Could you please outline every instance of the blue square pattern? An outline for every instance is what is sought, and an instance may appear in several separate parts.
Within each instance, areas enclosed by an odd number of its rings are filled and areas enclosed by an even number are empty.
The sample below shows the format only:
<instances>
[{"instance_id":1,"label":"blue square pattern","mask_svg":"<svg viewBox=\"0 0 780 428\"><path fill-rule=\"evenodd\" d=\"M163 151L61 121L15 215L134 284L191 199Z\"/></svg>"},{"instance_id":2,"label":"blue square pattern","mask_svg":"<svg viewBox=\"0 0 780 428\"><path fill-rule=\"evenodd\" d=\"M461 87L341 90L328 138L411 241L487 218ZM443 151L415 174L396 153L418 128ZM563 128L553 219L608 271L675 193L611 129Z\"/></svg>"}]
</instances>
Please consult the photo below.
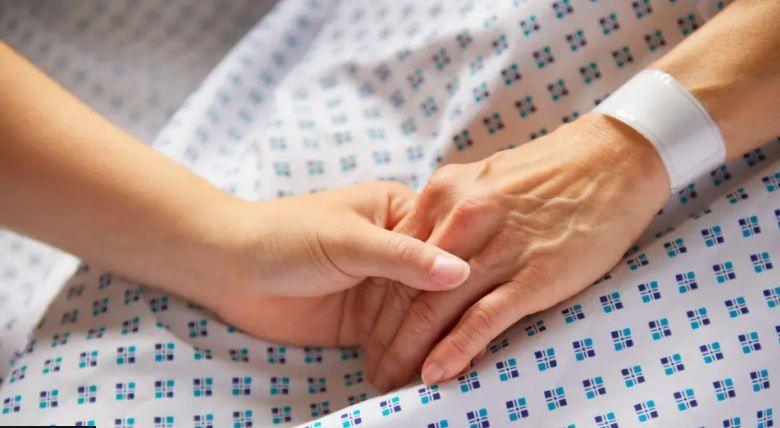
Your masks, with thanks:
<instances>
[{"instance_id":1,"label":"blue square pattern","mask_svg":"<svg viewBox=\"0 0 780 428\"><path fill-rule=\"evenodd\" d=\"M418 388L418 394L420 398L421 403L425 405L438 400L442 397L438 385L430 385Z\"/></svg>"},{"instance_id":2,"label":"blue square pattern","mask_svg":"<svg viewBox=\"0 0 780 428\"><path fill-rule=\"evenodd\" d=\"M291 413L291 406L286 406L282 407L272 407L272 421L274 425L278 425L283 423L287 423L291 422L292 418Z\"/></svg>"},{"instance_id":3,"label":"blue square pattern","mask_svg":"<svg viewBox=\"0 0 780 428\"><path fill-rule=\"evenodd\" d=\"M670 355L661 357L660 362L666 375L671 375L678 372L684 371L685 369L681 356L677 353Z\"/></svg>"},{"instance_id":4,"label":"blue square pattern","mask_svg":"<svg viewBox=\"0 0 780 428\"><path fill-rule=\"evenodd\" d=\"M495 353L499 351L508 347L509 343L508 339L504 337L499 340L495 340L494 342L490 344L488 349L491 353Z\"/></svg>"},{"instance_id":5,"label":"blue square pattern","mask_svg":"<svg viewBox=\"0 0 780 428\"><path fill-rule=\"evenodd\" d=\"M252 379L249 375L244 377L232 377L231 384L231 391L233 396L247 395L251 395L251 389Z\"/></svg>"},{"instance_id":6,"label":"blue square pattern","mask_svg":"<svg viewBox=\"0 0 780 428\"><path fill-rule=\"evenodd\" d=\"M400 399L397 395L389 399L380 401L380 407L382 416L388 416L392 414L397 413L401 411Z\"/></svg>"},{"instance_id":7,"label":"blue square pattern","mask_svg":"<svg viewBox=\"0 0 780 428\"><path fill-rule=\"evenodd\" d=\"M708 364L713 363L711 362L722 360L724 357L721 349L721 345L717 341L709 344L700 345L699 348L700 352L705 363Z\"/></svg>"},{"instance_id":8,"label":"blue square pattern","mask_svg":"<svg viewBox=\"0 0 780 428\"><path fill-rule=\"evenodd\" d=\"M741 348L744 354L748 354L755 351L760 351L762 348L759 338L758 333L753 331L738 335L738 339L740 343Z\"/></svg>"},{"instance_id":9,"label":"blue square pattern","mask_svg":"<svg viewBox=\"0 0 780 428\"><path fill-rule=\"evenodd\" d=\"M517 362L515 358L509 358L509 359L497 362L496 365L499 375L499 381L504 382L519 376L519 373L517 367Z\"/></svg>"},{"instance_id":10,"label":"blue square pattern","mask_svg":"<svg viewBox=\"0 0 780 428\"><path fill-rule=\"evenodd\" d=\"M758 410L756 413L757 424L757 428L769 428L774 426L773 411L772 407L766 409Z\"/></svg>"},{"instance_id":11,"label":"blue square pattern","mask_svg":"<svg viewBox=\"0 0 780 428\"><path fill-rule=\"evenodd\" d=\"M619 428L614 412L610 412L595 416L594 419L597 428ZM571 427L573 428L573 424Z\"/></svg>"},{"instance_id":12,"label":"blue square pattern","mask_svg":"<svg viewBox=\"0 0 780 428\"><path fill-rule=\"evenodd\" d=\"M21 399L22 399L21 395L16 395L8 397L3 400L3 406L2 413L3 415L11 413L18 413L21 409Z\"/></svg>"},{"instance_id":13,"label":"blue square pattern","mask_svg":"<svg viewBox=\"0 0 780 428\"><path fill-rule=\"evenodd\" d=\"M351 428L361 424L363 420L359 409L354 409L356 410L349 411L341 414L340 416L341 428Z\"/></svg>"},{"instance_id":14,"label":"blue square pattern","mask_svg":"<svg viewBox=\"0 0 780 428\"><path fill-rule=\"evenodd\" d=\"M729 281L734 280L736 277L732 261L726 261L726 262L713 265L712 268L716 278L716 281L720 284Z\"/></svg>"},{"instance_id":15,"label":"blue square pattern","mask_svg":"<svg viewBox=\"0 0 780 428\"><path fill-rule=\"evenodd\" d=\"M434 422L429 423L426 428L449 428L449 423L447 419L441 419L441 420Z\"/></svg>"},{"instance_id":16,"label":"blue square pattern","mask_svg":"<svg viewBox=\"0 0 780 428\"><path fill-rule=\"evenodd\" d=\"M712 247L721 244L725 242L722 230L719 224L711 227L703 229L700 232L704 240L707 247Z\"/></svg>"},{"instance_id":17,"label":"blue square pattern","mask_svg":"<svg viewBox=\"0 0 780 428\"><path fill-rule=\"evenodd\" d=\"M750 377L752 388L754 392L758 392L770 388L770 383L767 369L759 369L761 370L754 371L750 373Z\"/></svg>"},{"instance_id":18,"label":"blue square pattern","mask_svg":"<svg viewBox=\"0 0 780 428\"><path fill-rule=\"evenodd\" d=\"M762 177L762 181L765 186L767 191L771 193L779 190L780 188L780 172L776 172L776 173Z\"/></svg>"},{"instance_id":19,"label":"blue square pattern","mask_svg":"<svg viewBox=\"0 0 780 428\"><path fill-rule=\"evenodd\" d=\"M740 227L743 237L748 238L752 236L757 235L761 233L761 229L758 218L755 214L750 216L738 219L738 223Z\"/></svg>"},{"instance_id":20,"label":"blue square pattern","mask_svg":"<svg viewBox=\"0 0 780 428\"><path fill-rule=\"evenodd\" d=\"M271 395L285 395L289 394L290 379L286 376L272 376L270 379L270 384L269 391ZM308 393L315 393L320 391L316 391L312 392L312 386L310 383L309 386ZM320 387L324 390L325 387L324 382ZM312 378L307 378L307 384L310 379Z\"/></svg>"},{"instance_id":21,"label":"blue square pattern","mask_svg":"<svg viewBox=\"0 0 780 428\"><path fill-rule=\"evenodd\" d=\"M116 392L115 396L116 400L133 400L135 397L135 392L136 386L135 382L130 382L124 383L120 382L115 385Z\"/></svg>"},{"instance_id":22,"label":"blue square pattern","mask_svg":"<svg viewBox=\"0 0 780 428\"><path fill-rule=\"evenodd\" d=\"M678 255L687 253L687 248L682 238L678 238L674 240L667 242L663 244L665 250L667 254L670 258L676 257Z\"/></svg>"},{"instance_id":23,"label":"blue square pattern","mask_svg":"<svg viewBox=\"0 0 780 428\"><path fill-rule=\"evenodd\" d=\"M620 351L627 348L633 347L634 343L632 337L630 328L624 328L619 330L615 330L611 332L611 336L615 350Z\"/></svg>"},{"instance_id":24,"label":"blue square pattern","mask_svg":"<svg viewBox=\"0 0 780 428\"><path fill-rule=\"evenodd\" d=\"M588 358L592 358L596 355L594 347L593 341L590 337L572 342L576 360L581 361Z\"/></svg>"},{"instance_id":25,"label":"blue square pattern","mask_svg":"<svg viewBox=\"0 0 780 428\"><path fill-rule=\"evenodd\" d=\"M557 367L557 360L555 354L554 348L546 348L548 349L539 350L534 352L535 360L536 358L537 367L539 371L544 371L551 368Z\"/></svg>"},{"instance_id":26,"label":"blue square pattern","mask_svg":"<svg viewBox=\"0 0 780 428\"><path fill-rule=\"evenodd\" d=\"M323 401L321 402L313 402L309 404L310 413L311 417L315 418L326 415L330 413L330 401Z\"/></svg>"},{"instance_id":27,"label":"blue square pattern","mask_svg":"<svg viewBox=\"0 0 780 428\"><path fill-rule=\"evenodd\" d=\"M761 252L761 253L750 254L750 260L756 273L761 273L765 271L773 269L773 265L771 261L770 256L768 252Z\"/></svg>"},{"instance_id":28,"label":"blue square pattern","mask_svg":"<svg viewBox=\"0 0 780 428\"><path fill-rule=\"evenodd\" d=\"M634 404L634 409L637 415L637 418L640 423L643 423L658 417L658 412L655 405L654 400L650 400Z\"/></svg>"},{"instance_id":29,"label":"blue square pattern","mask_svg":"<svg viewBox=\"0 0 780 428\"><path fill-rule=\"evenodd\" d=\"M175 418L172 416L155 416L154 419L154 427L157 428L173 428L173 426Z\"/></svg>"},{"instance_id":30,"label":"blue square pattern","mask_svg":"<svg viewBox=\"0 0 780 428\"><path fill-rule=\"evenodd\" d=\"M715 391L716 397L718 401L723 401L730 398L734 398L736 395L732 378L724 378L726 379L717 380L713 382L713 387Z\"/></svg>"},{"instance_id":31,"label":"blue square pattern","mask_svg":"<svg viewBox=\"0 0 780 428\"><path fill-rule=\"evenodd\" d=\"M693 271L689 271L689 272L677 274L675 275L675 279L677 283L679 293L682 294L698 289L698 285L696 279L695 273Z\"/></svg>"},{"instance_id":32,"label":"blue square pattern","mask_svg":"<svg viewBox=\"0 0 780 428\"><path fill-rule=\"evenodd\" d=\"M174 360L174 356L175 344L171 342L167 343L157 343L153 346L155 351L154 360L157 362L170 361Z\"/></svg>"},{"instance_id":33,"label":"blue square pattern","mask_svg":"<svg viewBox=\"0 0 780 428\"><path fill-rule=\"evenodd\" d=\"M740 417L734 417L732 418L726 419L722 421L723 427L724 428L742 428L742 424L741 419Z\"/></svg>"},{"instance_id":34,"label":"blue square pattern","mask_svg":"<svg viewBox=\"0 0 780 428\"><path fill-rule=\"evenodd\" d=\"M526 398L524 397L520 397L513 400L505 401L506 408L509 420L513 422L523 418L527 418L529 415Z\"/></svg>"},{"instance_id":35,"label":"blue square pattern","mask_svg":"<svg viewBox=\"0 0 780 428\"><path fill-rule=\"evenodd\" d=\"M596 377L585 379L582 382L585 393L588 399L592 399L602 395L606 394L606 389L603 380L601 376L596 376Z\"/></svg>"},{"instance_id":36,"label":"blue square pattern","mask_svg":"<svg viewBox=\"0 0 780 428\"><path fill-rule=\"evenodd\" d=\"M233 428L249 428L253 426L253 410L245 410L243 411L233 411L232 415L233 417Z\"/></svg>"},{"instance_id":37,"label":"blue square pattern","mask_svg":"<svg viewBox=\"0 0 780 428\"><path fill-rule=\"evenodd\" d=\"M777 287L763 290L763 295L766 301L769 308L771 309L780 307L780 286Z\"/></svg>"},{"instance_id":38,"label":"blue square pattern","mask_svg":"<svg viewBox=\"0 0 780 428\"><path fill-rule=\"evenodd\" d=\"M648 323L651 334L652 339L657 341L672 335L668 320L667 318L662 318L657 320L652 320Z\"/></svg>"},{"instance_id":39,"label":"blue square pattern","mask_svg":"<svg viewBox=\"0 0 780 428\"><path fill-rule=\"evenodd\" d=\"M640 253L632 256L625 261L631 270L636 270L644 266L649 265L649 261L644 253Z\"/></svg>"},{"instance_id":40,"label":"blue square pattern","mask_svg":"<svg viewBox=\"0 0 780 428\"><path fill-rule=\"evenodd\" d=\"M603 310L606 313L610 313L622 309L623 305L621 299L620 293L616 291L609 294L600 296L599 300Z\"/></svg>"},{"instance_id":41,"label":"blue square pattern","mask_svg":"<svg viewBox=\"0 0 780 428\"><path fill-rule=\"evenodd\" d=\"M701 308L686 311L686 315L689 320L691 329L696 330L704 326L708 326L710 323L710 321L706 307L699 307Z\"/></svg>"},{"instance_id":42,"label":"blue square pattern","mask_svg":"<svg viewBox=\"0 0 780 428\"><path fill-rule=\"evenodd\" d=\"M475 389L479 389L481 386L478 375L478 371L472 371L459 377L458 378L458 382L460 391L464 393Z\"/></svg>"},{"instance_id":43,"label":"blue square pattern","mask_svg":"<svg viewBox=\"0 0 780 428\"><path fill-rule=\"evenodd\" d=\"M213 378L209 377L205 378L193 378L193 396L197 398L198 397L210 397L213 393Z\"/></svg>"},{"instance_id":44,"label":"blue square pattern","mask_svg":"<svg viewBox=\"0 0 780 428\"><path fill-rule=\"evenodd\" d=\"M173 398L175 391L175 381L172 379L168 379L166 380L156 380L154 383L155 394L154 395L156 399L169 398Z\"/></svg>"},{"instance_id":45,"label":"blue square pattern","mask_svg":"<svg viewBox=\"0 0 780 428\"><path fill-rule=\"evenodd\" d=\"M749 195L745 190L741 187L737 189L737 190L726 195L726 199L733 205L738 203L743 200L749 199Z\"/></svg>"},{"instance_id":46,"label":"blue square pattern","mask_svg":"<svg viewBox=\"0 0 780 428\"><path fill-rule=\"evenodd\" d=\"M582 306L579 304L575 304L562 310L561 312L564 318L565 323L568 324L572 323L576 321L584 319L585 317Z\"/></svg>"},{"instance_id":47,"label":"blue square pattern","mask_svg":"<svg viewBox=\"0 0 780 428\"><path fill-rule=\"evenodd\" d=\"M40 391L39 396L39 408L54 408L58 407L59 401L59 391L56 389L49 390L44 390Z\"/></svg>"},{"instance_id":48,"label":"blue square pattern","mask_svg":"<svg viewBox=\"0 0 780 428\"><path fill-rule=\"evenodd\" d=\"M642 283L637 286L639 292L643 303L648 303L652 301L659 300L661 299L661 295L657 281L653 280L646 283Z\"/></svg>"},{"instance_id":49,"label":"blue square pattern","mask_svg":"<svg viewBox=\"0 0 780 428\"><path fill-rule=\"evenodd\" d=\"M740 296L724 301L724 305L725 305L729 315L731 318L735 318L739 316L744 315L749 313L749 309L743 296Z\"/></svg>"},{"instance_id":50,"label":"blue square pattern","mask_svg":"<svg viewBox=\"0 0 780 428\"><path fill-rule=\"evenodd\" d=\"M682 411L699 406L695 396L693 388L688 388L683 390L674 392L673 396L679 410Z\"/></svg>"},{"instance_id":51,"label":"blue square pattern","mask_svg":"<svg viewBox=\"0 0 780 428\"><path fill-rule=\"evenodd\" d=\"M481 408L477 410L468 411L466 415L467 420L469 428L490 428L490 423L487 410L486 408Z\"/></svg>"},{"instance_id":52,"label":"blue square pattern","mask_svg":"<svg viewBox=\"0 0 780 428\"><path fill-rule=\"evenodd\" d=\"M563 387L558 387L553 389L544 391L544 395L548 410L554 410L560 407L563 407L567 405L567 400L565 396L565 392Z\"/></svg>"},{"instance_id":53,"label":"blue square pattern","mask_svg":"<svg viewBox=\"0 0 780 428\"><path fill-rule=\"evenodd\" d=\"M543 332L546 331L546 327L544 324L543 320L538 320L524 328L527 336L531 337Z\"/></svg>"}]
</instances>

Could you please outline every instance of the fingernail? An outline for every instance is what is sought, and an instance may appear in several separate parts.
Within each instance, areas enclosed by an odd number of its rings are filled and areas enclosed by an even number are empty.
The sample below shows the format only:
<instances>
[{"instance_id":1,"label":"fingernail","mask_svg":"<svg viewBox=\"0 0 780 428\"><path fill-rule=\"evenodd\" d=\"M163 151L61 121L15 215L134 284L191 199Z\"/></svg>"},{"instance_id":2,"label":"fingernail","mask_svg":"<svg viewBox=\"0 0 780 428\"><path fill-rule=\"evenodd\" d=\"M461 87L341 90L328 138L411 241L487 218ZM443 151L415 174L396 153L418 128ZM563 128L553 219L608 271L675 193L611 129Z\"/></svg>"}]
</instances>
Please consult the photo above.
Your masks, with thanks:
<instances>
[{"instance_id":1,"label":"fingernail","mask_svg":"<svg viewBox=\"0 0 780 428\"><path fill-rule=\"evenodd\" d=\"M437 256L430 271L430 276L431 280L441 285L452 287L459 285L468 277L470 269L468 263L453 255L445 253Z\"/></svg>"},{"instance_id":2,"label":"fingernail","mask_svg":"<svg viewBox=\"0 0 780 428\"><path fill-rule=\"evenodd\" d=\"M422 373L422 378L424 383L428 385L435 384L439 382L444 378L445 372L443 368L436 363L430 363L423 368Z\"/></svg>"}]
</instances>

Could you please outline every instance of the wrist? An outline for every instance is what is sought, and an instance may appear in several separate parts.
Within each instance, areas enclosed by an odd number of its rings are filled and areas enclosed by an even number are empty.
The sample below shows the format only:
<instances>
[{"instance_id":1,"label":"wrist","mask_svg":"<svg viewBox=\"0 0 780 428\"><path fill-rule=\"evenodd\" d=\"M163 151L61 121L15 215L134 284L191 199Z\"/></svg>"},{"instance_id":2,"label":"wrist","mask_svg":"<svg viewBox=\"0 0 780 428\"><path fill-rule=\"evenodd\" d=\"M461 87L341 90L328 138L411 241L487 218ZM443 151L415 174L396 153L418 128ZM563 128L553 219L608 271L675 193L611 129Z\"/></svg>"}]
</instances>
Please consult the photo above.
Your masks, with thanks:
<instances>
[{"instance_id":1,"label":"wrist","mask_svg":"<svg viewBox=\"0 0 780 428\"><path fill-rule=\"evenodd\" d=\"M160 288L202 305L214 308L219 306L220 298L226 287L241 280L243 249L242 241L246 236L246 222L248 218L251 204L225 194L220 194L204 199L197 209L183 215L174 231L165 241L158 262L151 262L151 266L158 265L158 272L152 272L159 281Z\"/></svg>"},{"instance_id":2,"label":"wrist","mask_svg":"<svg viewBox=\"0 0 780 428\"><path fill-rule=\"evenodd\" d=\"M670 186L668 173L660 155L650 142L637 131L620 121L600 113L588 113L571 124L575 137L570 139L570 143L575 145L575 149L589 154L589 162L597 168L609 170L614 173L614 179L622 183L621 192L630 192L641 195L656 210L660 209L668 199Z\"/></svg>"}]
</instances>

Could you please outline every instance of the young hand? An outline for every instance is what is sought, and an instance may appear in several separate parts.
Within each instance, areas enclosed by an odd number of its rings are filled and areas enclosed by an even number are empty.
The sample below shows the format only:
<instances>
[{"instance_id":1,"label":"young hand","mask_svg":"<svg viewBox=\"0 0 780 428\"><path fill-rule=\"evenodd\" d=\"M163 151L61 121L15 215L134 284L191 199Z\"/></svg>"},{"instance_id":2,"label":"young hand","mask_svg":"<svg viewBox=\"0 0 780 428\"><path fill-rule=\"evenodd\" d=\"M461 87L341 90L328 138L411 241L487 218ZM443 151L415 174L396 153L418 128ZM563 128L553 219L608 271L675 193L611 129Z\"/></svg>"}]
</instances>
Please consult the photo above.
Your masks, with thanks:
<instances>
[{"instance_id":1,"label":"young hand","mask_svg":"<svg viewBox=\"0 0 780 428\"><path fill-rule=\"evenodd\" d=\"M251 334L269 340L308 345L357 345L366 332L362 326L371 324L378 308L368 311L363 296L376 292L376 286L368 277L388 278L416 289L433 291L450 289L462 283L468 275L468 264L454 256L412 237L390 231L410 208L416 195L414 191L396 182L373 182L307 195L260 202L237 202L223 210L213 224L219 225L223 251L208 268L215 270L222 283L203 282L191 297L216 311L223 319ZM203 278L215 276L204 272Z\"/></svg>"}]
</instances>

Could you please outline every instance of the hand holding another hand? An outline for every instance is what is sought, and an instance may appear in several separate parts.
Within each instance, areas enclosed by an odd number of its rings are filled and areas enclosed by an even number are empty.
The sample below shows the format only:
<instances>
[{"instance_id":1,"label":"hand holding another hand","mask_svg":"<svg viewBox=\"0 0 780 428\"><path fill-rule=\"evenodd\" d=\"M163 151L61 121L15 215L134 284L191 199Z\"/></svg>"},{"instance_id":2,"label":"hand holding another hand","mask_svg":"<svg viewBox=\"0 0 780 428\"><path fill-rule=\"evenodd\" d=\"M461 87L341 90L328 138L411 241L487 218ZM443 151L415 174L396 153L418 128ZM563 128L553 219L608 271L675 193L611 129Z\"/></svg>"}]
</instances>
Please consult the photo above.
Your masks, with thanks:
<instances>
[{"instance_id":1,"label":"hand holding another hand","mask_svg":"<svg viewBox=\"0 0 780 428\"><path fill-rule=\"evenodd\" d=\"M416 195L410 188L391 182L372 182L312 194L258 202L247 202L231 198L219 206L199 230L207 237L199 241L217 242L213 257L207 257L202 265L188 261L191 269L199 272L195 284L183 282L170 290L190 298L212 309L226 321L255 336L268 340L304 345L355 346L366 336L381 302L382 288L367 277L389 278L422 290L452 289L462 283L468 275L468 265L459 259L417 239L390 231L408 211Z\"/></svg>"},{"instance_id":2,"label":"hand holding another hand","mask_svg":"<svg viewBox=\"0 0 780 428\"><path fill-rule=\"evenodd\" d=\"M404 385L421 366L425 383L436 383L457 376L497 335L524 316L547 308L581 291L616 264L668 198L669 184L664 166L653 147L632 129L605 116L590 113L542 138L473 163L446 165L435 173L409 213L395 230L414 236L469 261L472 274L462 286L450 291L422 292L397 284L389 287L382 308L366 344L367 378L381 391Z\"/></svg>"}]
</instances>

